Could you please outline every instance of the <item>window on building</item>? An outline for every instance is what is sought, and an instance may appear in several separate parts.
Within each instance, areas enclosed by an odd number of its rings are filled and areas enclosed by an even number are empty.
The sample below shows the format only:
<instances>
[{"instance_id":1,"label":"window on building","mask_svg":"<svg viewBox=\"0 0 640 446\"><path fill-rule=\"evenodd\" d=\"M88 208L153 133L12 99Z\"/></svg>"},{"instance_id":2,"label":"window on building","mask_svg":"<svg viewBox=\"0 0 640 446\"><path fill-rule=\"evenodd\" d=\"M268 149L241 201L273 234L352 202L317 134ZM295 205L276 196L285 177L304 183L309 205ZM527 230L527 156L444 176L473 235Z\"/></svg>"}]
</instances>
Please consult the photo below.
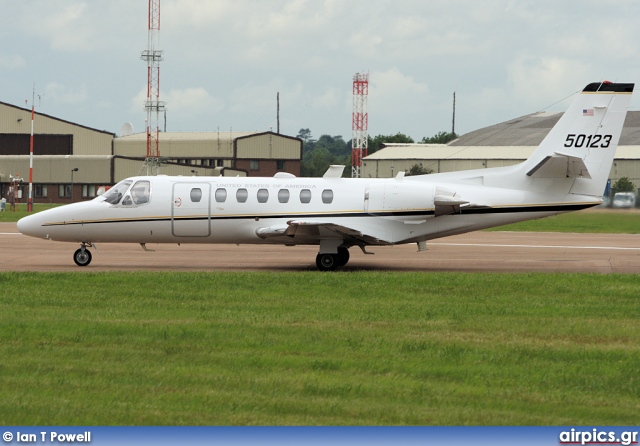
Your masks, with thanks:
<instances>
[{"instance_id":1,"label":"window on building","mask_svg":"<svg viewBox=\"0 0 640 446\"><path fill-rule=\"evenodd\" d=\"M215 192L215 198L216 202L223 203L225 202L227 197L227 193L226 189L222 188L218 188Z\"/></svg>"},{"instance_id":2,"label":"window on building","mask_svg":"<svg viewBox=\"0 0 640 446\"><path fill-rule=\"evenodd\" d=\"M333 199L333 191L331 190L323 190L322 195L322 199L323 203L328 204L332 203Z\"/></svg>"},{"instance_id":3,"label":"window on building","mask_svg":"<svg viewBox=\"0 0 640 446\"><path fill-rule=\"evenodd\" d=\"M278 192L278 201L281 203L287 203L289 200L290 195L289 190L285 189L280 189Z\"/></svg>"},{"instance_id":4,"label":"window on building","mask_svg":"<svg viewBox=\"0 0 640 446\"><path fill-rule=\"evenodd\" d=\"M71 198L72 193L72 189L70 184L60 184L59 187L59 198Z\"/></svg>"},{"instance_id":5,"label":"window on building","mask_svg":"<svg viewBox=\"0 0 640 446\"><path fill-rule=\"evenodd\" d=\"M310 203L311 199L311 191L308 189L302 189L300 193L300 202L303 203Z\"/></svg>"},{"instance_id":6,"label":"window on building","mask_svg":"<svg viewBox=\"0 0 640 446\"><path fill-rule=\"evenodd\" d=\"M246 202L248 197L248 193L247 189L243 188L239 188L241 189L238 189L236 194L236 198L239 203L244 203Z\"/></svg>"},{"instance_id":7,"label":"window on building","mask_svg":"<svg viewBox=\"0 0 640 446\"><path fill-rule=\"evenodd\" d=\"M82 197L85 198L92 198L96 196L96 186L94 185L83 185L82 188Z\"/></svg>"},{"instance_id":8,"label":"window on building","mask_svg":"<svg viewBox=\"0 0 640 446\"><path fill-rule=\"evenodd\" d=\"M47 196L47 185L39 184L35 184L34 187L34 197L37 198L46 198Z\"/></svg>"},{"instance_id":9,"label":"window on building","mask_svg":"<svg viewBox=\"0 0 640 446\"><path fill-rule=\"evenodd\" d=\"M250 170L259 170L260 166L259 165L259 161L257 160L250 160Z\"/></svg>"},{"instance_id":10,"label":"window on building","mask_svg":"<svg viewBox=\"0 0 640 446\"><path fill-rule=\"evenodd\" d=\"M220 167L224 167L224 160L219 159L218 161L217 159L217 166Z\"/></svg>"},{"instance_id":11,"label":"window on building","mask_svg":"<svg viewBox=\"0 0 640 446\"><path fill-rule=\"evenodd\" d=\"M266 203L268 200L269 195L269 191L266 189L259 189L257 194L257 198L259 203Z\"/></svg>"},{"instance_id":12,"label":"window on building","mask_svg":"<svg viewBox=\"0 0 640 446\"><path fill-rule=\"evenodd\" d=\"M276 163L277 167L276 165L277 170L281 171L285 170L285 161L281 160L277 160Z\"/></svg>"}]
</instances>

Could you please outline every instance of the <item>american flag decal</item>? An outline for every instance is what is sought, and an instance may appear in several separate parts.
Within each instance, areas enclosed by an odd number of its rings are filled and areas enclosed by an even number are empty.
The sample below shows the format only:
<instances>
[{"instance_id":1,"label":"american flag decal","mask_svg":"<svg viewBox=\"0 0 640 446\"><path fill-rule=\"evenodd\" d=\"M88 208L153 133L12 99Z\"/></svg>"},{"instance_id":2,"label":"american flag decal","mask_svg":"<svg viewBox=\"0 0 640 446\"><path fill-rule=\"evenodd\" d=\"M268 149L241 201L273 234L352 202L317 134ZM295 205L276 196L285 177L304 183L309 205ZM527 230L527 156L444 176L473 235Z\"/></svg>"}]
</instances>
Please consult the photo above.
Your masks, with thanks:
<instances>
[{"instance_id":1,"label":"american flag decal","mask_svg":"<svg viewBox=\"0 0 640 446\"><path fill-rule=\"evenodd\" d=\"M582 111L583 116L594 116L594 109L583 109L583 113Z\"/></svg>"}]
</instances>

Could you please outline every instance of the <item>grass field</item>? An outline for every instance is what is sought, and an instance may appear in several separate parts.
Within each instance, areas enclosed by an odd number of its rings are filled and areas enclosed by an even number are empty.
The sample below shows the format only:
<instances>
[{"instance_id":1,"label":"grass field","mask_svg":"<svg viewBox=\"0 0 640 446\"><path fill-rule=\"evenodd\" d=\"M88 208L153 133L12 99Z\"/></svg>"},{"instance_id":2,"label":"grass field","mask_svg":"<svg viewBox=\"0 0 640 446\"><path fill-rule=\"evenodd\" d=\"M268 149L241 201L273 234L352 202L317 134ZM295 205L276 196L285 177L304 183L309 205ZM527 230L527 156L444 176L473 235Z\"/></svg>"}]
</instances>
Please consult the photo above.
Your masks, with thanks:
<instances>
[{"instance_id":1,"label":"grass field","mask_svg":"<svg viewBox=\"0 0 640 446\"><path fill-rule=\"evenodd\" d=\"M640 402L640 276L630 275L405 273L347 273L325 274L309 273L114 273L96 274L0 273L0 424L5 425L381 425L637 425Z\"/></svg>"},{"instance_id":2,"label":"grass field","mask_svg":"<svg viewBox=\"0 0 640 446\"><path fill-rule=\"evenodd\" d=\"M0 222L17 222L21 218L31 214L27 210L27 204L23 203L20 203L15 211L10 211L9 203L7 203L5 212L0 212ZM55 204L40 204L38 203L33 205L34 212L38 212L58 206L60 205Z\"/></svg>"},{"instance_id":3,"label":"grass field","mask_svg":"<svg viewBox=\"0 0 640 446\"><path fill-rule=\"evenodd\" d=\"M568 213L536 220L532 220L510 225L502 226L490 229L493 231L518 231L551 232L596 233L619 233L636 234L640 233L640 213L635 210L625 210L597 209Z\"/></svg>"}]
</instances>

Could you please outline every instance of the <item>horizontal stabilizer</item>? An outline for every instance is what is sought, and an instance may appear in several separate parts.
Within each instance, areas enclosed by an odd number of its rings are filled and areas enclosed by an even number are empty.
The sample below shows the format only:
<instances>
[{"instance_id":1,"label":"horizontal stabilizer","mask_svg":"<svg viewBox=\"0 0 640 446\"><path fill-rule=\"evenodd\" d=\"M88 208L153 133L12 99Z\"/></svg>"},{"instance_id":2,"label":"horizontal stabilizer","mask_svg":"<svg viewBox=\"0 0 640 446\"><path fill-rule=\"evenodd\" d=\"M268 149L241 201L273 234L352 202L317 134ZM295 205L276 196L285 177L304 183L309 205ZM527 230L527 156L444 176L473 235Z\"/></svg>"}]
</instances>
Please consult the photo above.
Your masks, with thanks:
<instances>
[{"instance_id":1,"label":"horizontal stabilizer","mask_svg":"<svg viewBox=\"0 0 640 446\"><path fill-rule=\"evenodd\" d=\"M469 204L469 202L460 198L459 194L441 187L437 187L435 197L434 195L435 217L446 215L456 214L460 212L460 206L467 205Z\"/></svg>"},{"instance_id":2,"label":"horizontal stabilizer","mask_svg":"<svg viewBox=\"0 0 640 446\"><path fill-rule=\"evenodd\" d=\"M572 178L579 177L589 179L592 178L582 158L567 154L554 152L554 154L546 157L526 174L534 178Z\"/></svg>"},{"instance_id":3,"label":"horizontal stabilizer","mask_svg":"<svg viewBox=\"0 0 640 446\"><path fill-rule=\"evenodd\" d=\"M435 195L434 200L434 204L437 206L442 206L449 205L447 206L457 205L461 205L468 204L468 201L462 199L458 197L443 195Z\"/></svg>"}]
</instances>

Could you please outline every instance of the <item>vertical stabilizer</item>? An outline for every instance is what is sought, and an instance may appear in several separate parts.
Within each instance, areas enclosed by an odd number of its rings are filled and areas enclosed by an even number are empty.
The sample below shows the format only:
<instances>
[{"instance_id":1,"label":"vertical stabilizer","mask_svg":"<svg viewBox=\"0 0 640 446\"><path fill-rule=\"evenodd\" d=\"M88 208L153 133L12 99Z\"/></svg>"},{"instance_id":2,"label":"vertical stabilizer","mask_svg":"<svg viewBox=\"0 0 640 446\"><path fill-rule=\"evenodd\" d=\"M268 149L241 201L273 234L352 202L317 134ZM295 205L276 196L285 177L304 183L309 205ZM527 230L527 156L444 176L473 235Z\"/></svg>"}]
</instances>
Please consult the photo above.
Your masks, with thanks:
<instances>
[{"instance_id":1,"label":"vertical stabilizer","mask_svg":"<svg viewBox=\"0 0 640 446\"><path fill-rule=\"evenodd\" d=\"M616 83L605 82L588 84L578 98L574 101L533 154L522 166L530 178L561 179L566 191L573 194L597 196L602 196L611 168L634 87L633 83Z\"/></svg>"}]
</instances>

